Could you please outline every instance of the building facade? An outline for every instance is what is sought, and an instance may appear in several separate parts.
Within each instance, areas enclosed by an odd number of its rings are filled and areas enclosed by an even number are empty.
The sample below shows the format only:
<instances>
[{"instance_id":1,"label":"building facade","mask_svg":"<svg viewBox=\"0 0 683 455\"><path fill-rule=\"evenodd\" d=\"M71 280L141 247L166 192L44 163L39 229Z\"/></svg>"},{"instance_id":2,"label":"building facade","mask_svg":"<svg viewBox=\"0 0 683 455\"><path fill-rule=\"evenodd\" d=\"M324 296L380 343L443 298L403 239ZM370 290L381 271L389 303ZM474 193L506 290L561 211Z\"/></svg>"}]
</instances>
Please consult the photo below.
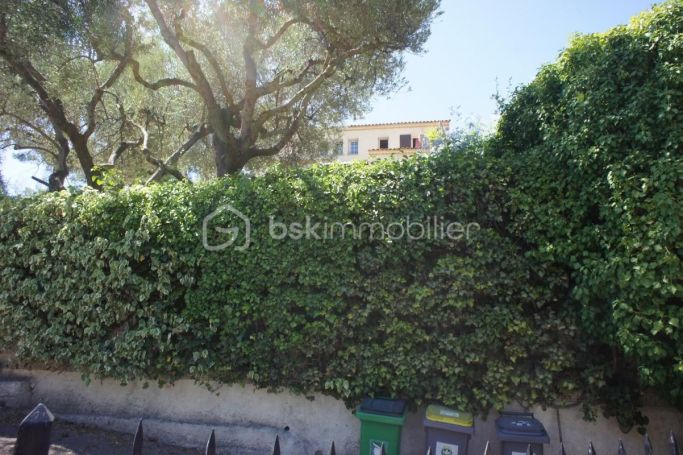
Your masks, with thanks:
<instances>
[{"instance_id":1,"label":"building facade","mask_svg":"<svg viewBox=\"0 0 683 455\"><path fill-rule=\"evenodd\" d=\"M385 123L350 125L342 129L341 136L334 144L334 154L339 162L348 162L358 160L370 160L390 157L399 158L422 152L430 152L429 136L431 131L448 132L450 120L435 120L428 121Z\"/></svg>"}]
</instances>

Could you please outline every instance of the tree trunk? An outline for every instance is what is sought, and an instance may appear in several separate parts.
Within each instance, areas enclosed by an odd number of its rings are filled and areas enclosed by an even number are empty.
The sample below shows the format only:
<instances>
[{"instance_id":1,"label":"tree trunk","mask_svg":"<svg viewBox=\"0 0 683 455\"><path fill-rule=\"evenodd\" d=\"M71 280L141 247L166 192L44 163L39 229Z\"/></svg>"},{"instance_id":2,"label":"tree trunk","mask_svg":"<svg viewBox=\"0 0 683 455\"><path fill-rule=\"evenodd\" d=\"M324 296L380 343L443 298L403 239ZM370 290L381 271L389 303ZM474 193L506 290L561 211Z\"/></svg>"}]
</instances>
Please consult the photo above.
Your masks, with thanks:
<instances>
[{"instance_id":1,"label":"tree trunk","mask_svg":"<svg viewBox=\"0 0 683 455\"><path fill-rule=\"evenodd\" d=\"M88 138L81 137L77 138L72 138L72 144L84 174L86 180L86 184L94 188L99 189L100 185L93 180L93 174L94 162L88 148L87 139Z\"/></svg>"},{"instance_id":2,"label":"tree trunk","mask_svg":"<svg viewBox=\"0 0 683 455\"><path fill-rule=\"evenodd\" d=\"M64 184L68 173L64 171L60 170L56 170L52 172L48 178L48 191L55 192L64 190Z\"/></svg>"},{"instance_id":3,"label":"tree trunk","mask_svg":"<svg viewBox=\"0 0 683 455\"><path fill-rule=\"evenodd\" d=\"M217 174L218 178L230 174L236 174L240 172L246 163L244 156L239 149L231 147L226 143L221 140L214 133L212 143L214 149Z\"/></svg>"},{"instance_id":4,"label":"tree trunk","mask_svg":"<svg viewBox=\"0 0 683 455\"><path fill-rule=\"evenodd\" d=\"M53 127L55 131L55 139L59 146L59 152L57 162L55 168L48 178L48 191L53 192L64 190L64 184L69 172L67 158L70 152L70 147L68 139L64 135L63 131L53 124Z\"/></svg>"}]
</instances>

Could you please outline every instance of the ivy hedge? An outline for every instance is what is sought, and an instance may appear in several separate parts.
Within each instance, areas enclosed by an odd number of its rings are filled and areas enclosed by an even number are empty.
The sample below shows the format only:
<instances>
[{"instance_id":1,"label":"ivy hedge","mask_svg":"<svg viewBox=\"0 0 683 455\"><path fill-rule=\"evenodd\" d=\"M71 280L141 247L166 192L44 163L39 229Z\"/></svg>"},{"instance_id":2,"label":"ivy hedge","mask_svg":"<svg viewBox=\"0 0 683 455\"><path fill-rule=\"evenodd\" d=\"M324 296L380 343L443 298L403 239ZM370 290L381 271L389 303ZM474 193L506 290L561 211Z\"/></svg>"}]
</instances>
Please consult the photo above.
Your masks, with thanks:
<instances>
[{"instance_id":1,"label":"ivy hedge","mask_svg":"<svg viewBox=\"0 0 683 455\"><path fill-rule=\"evenodd\" d=\"M258 178L236 177L193 185L183 184L136 187L109 193L50 194L3 204L0 237L0 331L3 346L21 359L64 365L98 376L171 380L183 377L230 382L249 380L259 386L329 393L352 402L369 393L381 393L482 409L503 406L512 399L546 402L578 390L583 372L577 368L577 318L554 297L555 288L566 289L566 280L551 269L543 271L524 256L522 247L504 234L503 215L508 187L492 163L473 147L399 162L314 167L303 170L280 170ZM425 240L352 234L326 239L277 239L270 235L271 216L278 223L306 222L381 223L434 219L465 224L476 221L480 227L461 239L436 236ZM202 241L202 219L224 204L231 204L251 220L250 244L246 250L206 251ZM211 220L210 228L241 223L228 211ZM216 245L226 237L214 232L207 240ZM234 246L243 244L242 232Z\"/></svg>"},{"instance_id":2,"label":"ivy hedge","mask_svg":"<svg viewBox=\"0 0 683 455\"><path fill-rule=\"evenodd\" d=\"M528 257L566 269L571 281L571 300L580 318L580 332L595 338L595 345L612 348L612 361L606 365L609 388L604 390L609 414L620 414L625 425L644 421L636 412L642 387L657 388L667 400L683 408L683 116L683 0L668 1L634 18L628 26L617 27L605 33L577 37L556 63L544 67L532 83L518 90L511 101L504 106L497 134L488 145L489 154L503 158L512 171L509 232L529 246Z\"/></svg>"},{"instance_id":3,"label":"ivy hedge","mask_svg":"<svg viewBox=\"0 0 683 455\"><path fill-rule=\"evenodd\" d=\"M170 381L189 376L199 381L250 382L266 388L328 393L353 403L367 393L399 396L415 401L435 401L480 412L517 400L529 404L600 404L608 414L617 414L624 429L645 421L638 412L643 391L652 387L683 408L683 344L679 326L683 317L681 209L683 205L683 1L671 1L605 34L577 37L556 63L543 68L534 82L518 90L504 106L498 129L492 137L451 143L434 155L397 161L272 170L259 177L237 176L194 184L179 183L105 191L62 192L18 199L0 198L0 350L13 352L22 361L75 369L87 376ZM377 236L370 226L409 222L432 226L459 223L453 236L423 234L420 240L390 232ZM234 243L219 251L208 251L204 244L216 245L232 235L215 227L240 227ZM363 235L353 235L339 226L367 226ZM249 243L244 222L227 205L249 219Z\"/></svg>"}]
</instances>

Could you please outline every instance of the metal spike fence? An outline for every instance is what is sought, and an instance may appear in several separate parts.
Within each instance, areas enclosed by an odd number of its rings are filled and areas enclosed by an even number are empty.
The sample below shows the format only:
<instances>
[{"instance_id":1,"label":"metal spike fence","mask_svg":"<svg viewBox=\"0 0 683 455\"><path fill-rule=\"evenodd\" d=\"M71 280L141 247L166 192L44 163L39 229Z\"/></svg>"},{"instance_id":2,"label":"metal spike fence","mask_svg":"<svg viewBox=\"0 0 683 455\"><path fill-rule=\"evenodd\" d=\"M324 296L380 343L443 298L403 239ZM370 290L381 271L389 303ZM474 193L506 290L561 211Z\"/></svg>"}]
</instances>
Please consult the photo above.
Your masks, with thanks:
<instances>
[{"instance_id":1,"label":"metal spike fence","mask_svg":"<svg viewBox=\"0 0 683 455\"><path fill-rule=\"evenodd\" d=\"M680 455L679 446L673 431L670 432L667 442L667 450L660 453L663 455ZM643 438L643 455L655 455L649 435L645 434ZM628 455L622 440L619 440L617 447L617 455ZM592 441L589 441L587 451L588 455L598 455ZM562 442L560 445L559 455L566 455L564 444ZM536 455L530 445L529 445L526 453L530 455ZM487 440L485 454L487 453L489 443Z\"/></svg>"},{"instance_id":2,"label":"metal spike fence","mask_svg":"<svg viewBox=\"0 0 683 455\"><path fill-rule=\"evenodd\" d=\"M48 455L51 443L50 441L52 425L54 417L47 407L41 403L36 406L20 423L15 444L14 455ZM144 433L142 420L140 420L132 443L132 455L143 455L143 445ZM667 441L667 452L662 451L661 455L681 455L678 443L672 430ZM206 443L204 451L205 455L216 455L216 432L212 430ZM652 444L647 433L643 440L643 455L654 455ZM273 448L272 455L281 455L279 436L276 436ZM622 441L619 440L616 449L618 455L628 455ZM388 455L383 444L373 450L373 455ZM589 440L588 447L588 455L598 455L593 443ZM486 441L483 455L491 455L490 442ZM530 444L526 451L526 455L537 455ZM563 443L561 443L558 455L567 455ZM332 441L329 455L336 455L335 445ZM440 455L433 454L430 447L425 455Z\"/></svg>"}]
</instances>

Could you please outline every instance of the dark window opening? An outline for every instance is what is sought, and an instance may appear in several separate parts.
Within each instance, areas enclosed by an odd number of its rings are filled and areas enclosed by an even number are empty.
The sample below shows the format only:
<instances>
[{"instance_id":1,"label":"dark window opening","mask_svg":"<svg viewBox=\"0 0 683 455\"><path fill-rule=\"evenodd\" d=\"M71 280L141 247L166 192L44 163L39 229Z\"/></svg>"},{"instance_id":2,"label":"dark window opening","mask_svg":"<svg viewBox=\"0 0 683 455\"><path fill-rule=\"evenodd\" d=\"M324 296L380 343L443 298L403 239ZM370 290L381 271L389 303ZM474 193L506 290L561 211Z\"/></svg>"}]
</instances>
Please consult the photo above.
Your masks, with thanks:
<instances>
[{"instance_id":1,"label":"dark window opening","mask_svg":"<svg viewBox=\"0 0 683 455\"><path fill-rule=\"evenodd\" d=\"M389 147L389 143L388 139L380 139L379 142L379 148L382 149L388 149Z\"/></svg>"},{"instance_id":2,"label":"dark window opening","mask_svg":"<svg viewBox=\"0 0 683 455\"><path fill-rule=\"evenodd\" d=\"M352 155L357 155L358 153L358 140L351 140L349 143L349 154Z\"/></svg>"},{"instance_id":3,"label":"dark window opening","mask_svg":"<svg viewBox=\"0 0 683 455\"><path fill-rule=\"evenodd\" d=\"M400 135L400 147L403 148L411 148L411 137L410 133L405 135Z\"/></svg>"}]
</instances>

